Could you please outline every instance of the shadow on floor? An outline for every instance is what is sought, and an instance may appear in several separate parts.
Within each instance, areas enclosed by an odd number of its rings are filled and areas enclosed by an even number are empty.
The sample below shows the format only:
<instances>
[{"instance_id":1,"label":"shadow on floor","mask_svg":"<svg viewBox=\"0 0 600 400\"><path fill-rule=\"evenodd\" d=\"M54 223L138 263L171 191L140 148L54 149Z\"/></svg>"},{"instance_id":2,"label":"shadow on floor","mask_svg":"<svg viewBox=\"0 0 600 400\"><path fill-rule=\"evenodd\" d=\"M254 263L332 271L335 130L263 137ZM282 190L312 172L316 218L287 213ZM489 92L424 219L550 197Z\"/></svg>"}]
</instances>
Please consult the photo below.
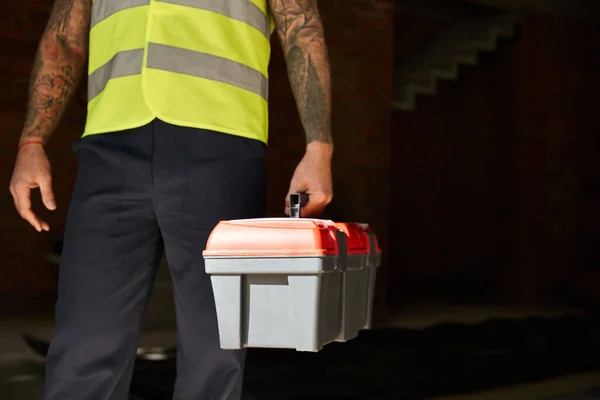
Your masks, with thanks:
<instances>
[{"instance_id":1,"label":"shadow on floor","mask_svg":"<svg viewBox=\"0 0 600 400\"><path fill-rule=\"evenodd\" d=\"M596 316L571 316L551 319L534 318L519 320L494 320L475 325L446 324L423 330L399 330L363 331L358 338L348 342L328 345L321 353L303 353L287 350L249 349L245 387L247 399L266 400L331 400L335 399L358 400L413 400L488 389L502 385L511 385L548 379L562 375L600 369L600 319ZM175 371L175 359L159 361L138 359L132 384L132 400L171 400ZM590 400L599 398L600 382L598 390L554 398L546 398L538 400Z\"/></svg>"},{"instance_id":2,"label":"shadow on floor","mask_svg":"<svg viewBox=\"0 0 600 400\"><path fill-rule=\"evenodd\" d=\"M600 386L599 388L581 391L571 394L553 397L547 397L540 400L595 400L600 399Z\"/></svg>"}]
</instances>

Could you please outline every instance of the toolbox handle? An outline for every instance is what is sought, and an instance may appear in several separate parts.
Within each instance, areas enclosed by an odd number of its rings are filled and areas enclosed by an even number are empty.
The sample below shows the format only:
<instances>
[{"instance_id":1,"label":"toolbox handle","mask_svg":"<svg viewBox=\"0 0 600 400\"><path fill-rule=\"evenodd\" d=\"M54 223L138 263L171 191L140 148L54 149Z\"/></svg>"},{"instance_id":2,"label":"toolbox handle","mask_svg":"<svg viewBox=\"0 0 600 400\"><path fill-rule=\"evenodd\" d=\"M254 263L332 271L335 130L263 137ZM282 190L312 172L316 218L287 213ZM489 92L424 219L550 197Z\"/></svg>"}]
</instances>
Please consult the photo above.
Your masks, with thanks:
<instances>
[{"instance_id":1,"label":"toolbox handle","mask_svg":"<svg viewBox=\"0 0 600 400\"><path fill-rule=\"evenodd\" d=\"M308 202L308 194L304 193L291 193L290 196L290 218L301 218L301 208L305 206Z\"/></svg>"}]
</instances>

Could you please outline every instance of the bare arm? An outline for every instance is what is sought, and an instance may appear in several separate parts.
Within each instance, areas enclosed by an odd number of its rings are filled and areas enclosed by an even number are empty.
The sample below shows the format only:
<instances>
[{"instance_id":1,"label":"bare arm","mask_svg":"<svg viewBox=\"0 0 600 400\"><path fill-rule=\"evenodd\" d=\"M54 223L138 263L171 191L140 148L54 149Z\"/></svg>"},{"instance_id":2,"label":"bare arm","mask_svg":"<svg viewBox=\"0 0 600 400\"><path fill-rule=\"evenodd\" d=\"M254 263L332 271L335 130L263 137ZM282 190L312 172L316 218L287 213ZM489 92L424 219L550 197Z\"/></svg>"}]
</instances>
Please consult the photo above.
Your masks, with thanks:
<instances>
[{"instance_id":1,"label":"bare arm","mask_svg":"<svg viewBox=\"0 0 600 400\"><path fill-rule=\"evenodd\" d=\"M30 82L27 114L21 137L21 143L32 139L41 140L44 144L54 131L76 90L86 64L88 42L88 32L91 10L91 0L56 0L52 9L49 20L40 42L34 61Z\"/></svg>"},{"instance_id":2,"label":"bare arm","mask_svg":"<svg viewBox=\"0 0 600 400\"><path fill-rule=\"evenodd\" d=\"M10 190L19 214L39 232L49 230L49 225L38 217L31 209L31 190L39 187L44 205L50 210L54 210L56 206L52 186L51 171L50 164L43 147L58 124L76 90L86 63L88 34L92 0L55 0L48 23L42 37L36 54L30 81L29 96L26 120L21 134L20 145L10 185Z\"/></svg>"},{"instance_id":3,"label":"bare arm","mask_svg":"<svg viewBox=\"0 0 600 400\"><path fill-rule=\"evenodd\" d=\"M331 131L331 91L329 59L324 37L324 32L316 0L269 0L271 11L274 17L277 33L282 45L286 60L290 84L295 97L301 120L305 131L308 147L317 146L323 149L331 149L333 143Z\"/></svg>"},{"instance_id":4,"label":"bare arm","mask_svg":"<svg viewBox=\"0 0 600 400\"><path fill-rule=\"evenodd\" d=\"M320 214L332 199L331 161L333 150L333 142L331 130L331 78L328 54L324 38L324 32L316 0L269 0L270 8L275 20L276 30L282 46L286 60L289 79L306 136L306 153L298 165L291 180L286 202L286 214L289 214L289 193L309 193L309 203L302 209L305 216L315 216Z\"/></svg>"}]
</instances>

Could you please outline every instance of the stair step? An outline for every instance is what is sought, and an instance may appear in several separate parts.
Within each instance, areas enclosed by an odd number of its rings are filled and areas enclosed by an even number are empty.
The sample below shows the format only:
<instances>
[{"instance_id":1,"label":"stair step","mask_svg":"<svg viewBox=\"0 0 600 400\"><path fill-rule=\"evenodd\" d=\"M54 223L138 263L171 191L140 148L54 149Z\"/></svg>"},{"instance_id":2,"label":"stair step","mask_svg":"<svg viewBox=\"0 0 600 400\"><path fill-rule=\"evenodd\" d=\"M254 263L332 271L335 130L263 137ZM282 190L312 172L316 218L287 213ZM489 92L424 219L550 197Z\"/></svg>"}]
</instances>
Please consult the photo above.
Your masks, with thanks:
<instances>
[{"instance_id":1,"label":"stair step","mask_svg":"<svg viewBox=\"0 0 600 400\"><path fill-rule=\"evenodd\" d=\"M495 42L500 37L509 37L514 36L515 30L509 31L496 26L489 26L475 30L451 32L439 37L435 43L431 43L433 48L443 48L447 46L459 46L464 43Z\"/></svg>"},{"instance_id":2,"label":"stair step","mask_svg":"<svg viewBox=\"0 0 600 400\"><path fill-rule=\"evenodd\" d=\"M415 94L407 87L402 87L397 89L397 90L394 94L392 106L396 109L407 111L414 109L415 98Z\"/></svg>"},{"instance_id":3,"label":"stair step","mask_svg":"<svg viewBox=\"0 0 600 400\"><path fill-rule=\"evenodd\" d=\"M428 73L431 71L453 71L459 64L474 65L477 63L478 57L478 53L474 51L469 53L459 53L439 55L433 55L427 58L416 59L404 64L397 66L396 71L398 82L401 82L404 76L411 76L418 75L422 73Z\"/></svg>"},{"instance_id":4,"label":"stair step","mask_svg":"<svg viewBox=\"0 0 600 400\"><path fill-rule=\"evenodd\" d=\"M427 71L419 70L409 73L402 73L397 75L397 79L395 83L398 85L402 85L413 84L425 86L431 86L439 79L443 79L450 80L458 78L458 64L455 64L447 68L443 68L428 70Z\"/></svg>"},{"instance_id":5,"label":"stair step","mask_svg":"<svg viewBox=\"0 0 600 400\"><path fill-rule=\"evenodd\" d=\"M498 15L498 10L492 7L483 5L466 2L456 2L445 0L403 0L396 3L395 12L404 14L419 15L432 20L441 21L451 23L455 23L468 18L480 17L492 15Z\"/></svg>"},{"instance_id":6,"label":"stair step","mask_svg":"<svg viewBox=\"0 0 600 400\"><path fill-rule=\"evenodd\" d=\"M437 87L437 81L441 79L450 80L457 79L460 65L477 65L479 53L483 51L494 51L497 47L498 40L502 37L507 37L515 35L516 25L520 20L520 16L509 14L485 15L474 18L466 18L462 20L453 27L441 32L437 39L428 45L426 49L399 64L395 69L394 96L393 108L404 110L410 110L414 108L417 94L435 94Z\"/></svg>"}]
</instances>

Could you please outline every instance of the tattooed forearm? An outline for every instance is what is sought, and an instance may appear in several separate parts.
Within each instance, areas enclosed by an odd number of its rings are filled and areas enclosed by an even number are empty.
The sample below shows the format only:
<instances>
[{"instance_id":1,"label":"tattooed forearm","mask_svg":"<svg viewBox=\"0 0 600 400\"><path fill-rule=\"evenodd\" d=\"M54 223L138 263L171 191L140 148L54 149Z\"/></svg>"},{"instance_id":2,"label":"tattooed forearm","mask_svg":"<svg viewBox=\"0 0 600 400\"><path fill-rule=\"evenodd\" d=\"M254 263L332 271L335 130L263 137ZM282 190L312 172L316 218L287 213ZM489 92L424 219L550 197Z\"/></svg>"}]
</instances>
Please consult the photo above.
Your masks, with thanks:
<instances>
[{"instance_id":1,"label":"tattooed forearm","mask_svg":"<svg viewBox=\"0 0 600 400\"><path fill-rule=\"evenodd\" d=\"M88 30L91 8L91 0L56 0L47 25L36 53L31 75L29 89L29 98L26 118L21 137L21 141L33 138L39 138L45 143L56 128L74 93L80 80L86 62Z\"/></svg>"},{"instance_id":2,"label":"tattooed forearm","mask_svg":"<svg viewBox=\"0 0 600 400\"><path fill-rule=\"evenodd\" d=\"M284 49L291 87L295 97L308 143L315 142L332 143L331 126L331 96L330 69L327 49L325 44L323 28L317 5L317 0L270 0L270 8L275 20L277 33Z\"/></svg>"}]
</instances>

